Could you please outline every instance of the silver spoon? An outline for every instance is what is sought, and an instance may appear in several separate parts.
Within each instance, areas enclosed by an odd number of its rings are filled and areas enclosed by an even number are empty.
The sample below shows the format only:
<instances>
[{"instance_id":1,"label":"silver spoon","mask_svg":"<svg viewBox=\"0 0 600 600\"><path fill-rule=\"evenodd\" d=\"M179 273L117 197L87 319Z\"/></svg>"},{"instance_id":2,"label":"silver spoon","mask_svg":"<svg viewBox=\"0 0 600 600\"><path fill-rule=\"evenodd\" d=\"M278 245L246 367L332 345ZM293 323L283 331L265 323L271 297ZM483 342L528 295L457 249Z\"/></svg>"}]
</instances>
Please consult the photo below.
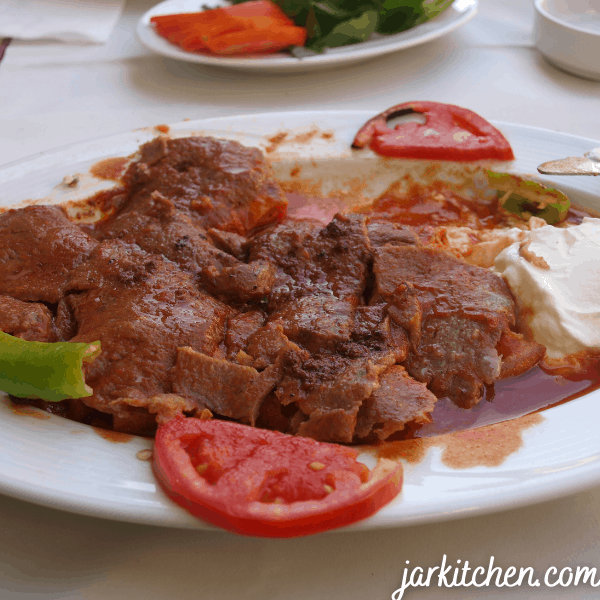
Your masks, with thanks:
<instances>
[{"instance_id":1,"label":"silver spoon","mask_svg":"<svg viewBox=\"0 0 600 600\"><path fill-rule=\"evenodd\" d=\"M600 175L600 147L585 153L583 157L571 157L545 162L537 167L539 173L547 175Z\"/></svg>"}]
</instances>

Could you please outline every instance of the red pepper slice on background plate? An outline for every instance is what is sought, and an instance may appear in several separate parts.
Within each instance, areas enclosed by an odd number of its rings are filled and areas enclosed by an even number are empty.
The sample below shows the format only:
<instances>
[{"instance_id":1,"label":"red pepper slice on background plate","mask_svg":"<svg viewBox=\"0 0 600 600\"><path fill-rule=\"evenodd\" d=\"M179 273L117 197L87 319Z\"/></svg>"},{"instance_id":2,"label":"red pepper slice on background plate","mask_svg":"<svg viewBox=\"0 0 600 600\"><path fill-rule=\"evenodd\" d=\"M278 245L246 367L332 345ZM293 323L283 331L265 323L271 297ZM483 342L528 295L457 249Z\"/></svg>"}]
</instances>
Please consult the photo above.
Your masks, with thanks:
<instances>
[{"instance_id":1,"label":"red pepper slice on background plate","mask_svg":"<svg viewBox=\"0 0 600 600\"><path fill-rule=\"evenodd\" d=\"M401 463L381 458L372 471L356 460L357 450L347 447L250 427L226 421L178 417L159 427L155 440L153 467L158 479L168 496L197 517L227 530L242 534L265 537L292 537L316 533L351 524L370 516L398 495L402 487L403 472Z\"/></svg>"},{"instance_id":2,"label":"red pepper slice on background plate","mask_svg":"<svg viewBox=\"0 0 600 600\"><path fill-rule=\"evenodd\" d=\"M212 9L191 13L181 13L166 15L156 15L149 20L156 26L163 29L181 29L187 26L210 24L222 19L231 18L252 20L256 18L268 18L273 23L283 26L294 26L294 21L287 16L277 5L269 0L255 0L226 7Z\"/></svg>"},{"instance_id":3,"label":"red pepper slice on background plate","mask_svg":"<svg viewBox=\"0 0 600 600\"><path fill-rule=\"evenodd\" d=\"M228 33L212 39L205 41L206 47L215 54L220 55L252 54L257 53L273 53L292 46L302 46L306 43L307 33L305 28L293 26L273 26L264 28L246 29Z\"/></svg>"},{"instance_id":4,"label":"red pepper slice on background plate","mask_svg":"<svg viewBox=\"0 0 600 600\"><path fill-rule=\"evenodd\" d=\"M375 153L388 157L438 160L467 161L486 159L514 160L514 155L509 143L500 131L474 112L458 106L434 102L407 102L390 108L371 119L359 130L352 144L352 148L363 148L368 145ZM411 122L397 125L394 129L388 128L387 123L391 118L416 113L425 115L427 121L423 124Z\"/></svg>"},{"instance_id":5,"label":"red pepper slice on background plate","mask_svg":"<svg viewBox=\"0 0 600 600\"><path fill-rule=\"evenodd\" d=\"M269 0L255 0L222 8L209 9L198 13L186 13L156 16L151 18L157 33L187 51L209 50L217 55L224 55L275 52L294 45L305 45L307 34L306 28L295 26L295 22L285 14L279 6Z\"/></svg>"}]
</instances>

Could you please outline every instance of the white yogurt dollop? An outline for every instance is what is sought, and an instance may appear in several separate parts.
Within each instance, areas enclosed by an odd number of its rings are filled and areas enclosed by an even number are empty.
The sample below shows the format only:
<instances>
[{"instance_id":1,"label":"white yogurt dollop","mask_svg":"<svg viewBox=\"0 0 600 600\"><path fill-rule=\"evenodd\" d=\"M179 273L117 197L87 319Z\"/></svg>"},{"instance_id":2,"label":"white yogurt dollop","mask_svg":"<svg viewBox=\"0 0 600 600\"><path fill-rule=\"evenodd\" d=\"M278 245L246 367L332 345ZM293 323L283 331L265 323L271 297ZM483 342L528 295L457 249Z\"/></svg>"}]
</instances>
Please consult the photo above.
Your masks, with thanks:
<instances>
[{"instance_id":1,"label":"white yogurt dollop","mask_svg":"<svg viewBox=\"0 0 600 600\"><path fill-rule=\"evenodd\" d=\"M558 358L587 349L600 349L600 219L585 218L580 225L564 228L557 228L549 225L527 232L523 241L514 243L502 251L495 259L495 271L503 276L523 307L533 310L533 317L528 321L537 342L546 346L548 358Z\"/></svg>"}]
</instances>

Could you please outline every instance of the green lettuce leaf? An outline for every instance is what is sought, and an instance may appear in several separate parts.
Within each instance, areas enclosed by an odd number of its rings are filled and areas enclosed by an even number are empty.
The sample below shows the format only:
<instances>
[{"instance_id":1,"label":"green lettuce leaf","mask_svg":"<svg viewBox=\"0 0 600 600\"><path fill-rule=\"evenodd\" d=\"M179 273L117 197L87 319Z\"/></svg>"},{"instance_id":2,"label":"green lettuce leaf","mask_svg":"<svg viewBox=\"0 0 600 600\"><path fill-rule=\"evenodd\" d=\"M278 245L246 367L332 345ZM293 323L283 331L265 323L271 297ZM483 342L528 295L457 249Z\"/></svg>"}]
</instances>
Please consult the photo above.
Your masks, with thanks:
<instances>
[{"instance_id":1,"label":"green lettuce leaf","mask_svg":"<svg viewBox=\"0 0 600 600\"><path fill-rule=\"evenodd\" d=\"M333 27L327 34L322 37L311 39L307 45L308 48L316 52L321 52L327 47L337 47L364 41L376 30L378 19L378 12L373 10L363 12L360 16L346 20Z\"/></svg>"},{"instance_id":2,"label":"green lettuce leaf","mask_svg":"<svg viewBox=\"0 0 600 600\"><path fill-rule=\"evenodd\" d=\"M380 23L377 29L378 33L389 34L401 32L428 21L442 12L452 4L453 0L384 0L382 7Z\"/></svg>"},{"instance_id":3,"label":"green lettuce leaf","mask_svg":"<svg viewBox=\"0 0 600 600\"><path fill-rule=\"evenodd\" d=\"M404 31L427 21L436 16L451 5L454 0L274 0L286 14L299 26L306 27L308 32L307 49L316 52L322 52L325 48L343 46L367 40L372 33L392 34ZM249 0L230 0L234 5Z\"/></svg>"}]
</instances>

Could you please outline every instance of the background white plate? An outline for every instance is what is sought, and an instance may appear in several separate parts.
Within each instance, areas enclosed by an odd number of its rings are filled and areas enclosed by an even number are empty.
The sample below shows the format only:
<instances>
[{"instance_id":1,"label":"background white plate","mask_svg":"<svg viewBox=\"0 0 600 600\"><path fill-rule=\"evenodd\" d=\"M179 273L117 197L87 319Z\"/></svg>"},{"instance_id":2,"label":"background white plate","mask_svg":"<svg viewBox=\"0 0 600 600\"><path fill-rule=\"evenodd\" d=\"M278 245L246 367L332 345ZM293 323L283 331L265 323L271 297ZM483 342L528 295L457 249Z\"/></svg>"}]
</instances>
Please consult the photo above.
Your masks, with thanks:
<instances>
[{"instance_id":1,"label":"background white plate","mask_svg":"<svg viewBox=\"0 0 600 600\"><path fill-rule=\"evenodd\" d=\"M136 29L139 40L149 49L168 57L190 62L244 70L288 72L310 71L321 68L330 68L365 61L375 57L407 48L430 41L444 35L465 24L474 17L477 11L477 0L455 0L453 4L439 15L427 22L401 33L384 36L378 39L338 48L328 49L321 55L298 59L282 53L236 57L217 57L199 53L185 52L158 35L149 21L154 16L198 11L200 5L221 6L226 4L221 0L167 0L155 6L143 15Z\"/></svg>"},{"instance_id":2,"label":"background white plate","mask_svg":"<svg viewBox=\"0 0 600 600\"><path fill-rule=\"evenodd\" d=\"M0 493L73 512L132 522L179 527L208 528L168 500L156 486L148 463L135 458L137 451L151 447L151 440L136 437L125 443L108 442L92 428L32 409L40 418L13 413L4 399L0 399ZM430 522L495 511L572 493L600 482L600 393L596 392L544 412L544 422L523 432L524 447L497 467L455 470L442 465L439 449L430 450L423 462L407 467L403 494L372 518L353 527L357 530ZM356 131L373 114L365 111L278 113L178 123L170 128L173 135L208 133L264 148L270 145L268 138L283 129L298 132L320 129L334 134L328 140L316 135L310 143L282 145L280 157L288 153L292 160L318 156L322 165L375 160L367 154L353 153L348 149ZM156 135L157 130L147 129L82 143L42 154L0 169L0 205L5 206L27 199L48 198L54 202L87 194L99 184L84 176L80 189L74 191L61 185L62 176L85 172L99 159L132 154L140 144ZM511 170L532 174L539 163L558 157L577 155L599 145L598 141L523 126L496 123L511 142L517 158ZM590 177L572 177L554 182L580 204L600 209L600 180ZM419 166L418 162L398 161L406 166Z\"/></svg>"}]
</instances>

